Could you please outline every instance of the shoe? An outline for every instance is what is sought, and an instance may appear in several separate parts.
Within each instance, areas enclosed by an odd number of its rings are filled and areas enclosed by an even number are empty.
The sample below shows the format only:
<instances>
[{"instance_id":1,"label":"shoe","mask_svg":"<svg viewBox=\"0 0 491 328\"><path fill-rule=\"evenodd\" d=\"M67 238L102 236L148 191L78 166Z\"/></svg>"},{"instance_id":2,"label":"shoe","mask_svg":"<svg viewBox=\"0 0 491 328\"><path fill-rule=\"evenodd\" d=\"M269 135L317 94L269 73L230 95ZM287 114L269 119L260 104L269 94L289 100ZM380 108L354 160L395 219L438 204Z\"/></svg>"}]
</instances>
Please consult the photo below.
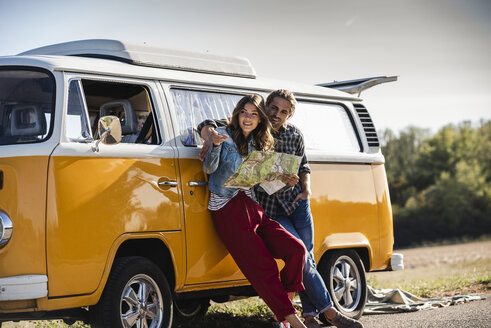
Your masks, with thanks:
<instances>
[{"instance_id":1,"label":"shoe","mask_svg":"<svg viewBox=\"0 0 491 328\"><path fill-rule=\"evenodd\" d=\"M358 321L350 318L338 312L337 316L332 320L326 320L330 323L336 327L341 328L363 328L364 326Z\"/></svg>"},{"instance_id":2,"label":"shoe","mask_svg":"<svg viewBox=\"0 0 491 328\"><path fill-rule=\"evenodd\" d=\"M312 319L304 321L304 325L308 328L322 328L315 318L312 318Z\"/></svg>"},{"instance_id":3,"label":"shoe","mask_svg":"<svg viewBox=\"0 0 491 328\"><path fill-rule=\"evenodd\" d=\"M284 321L280 323L280 328L291 328L290 323L286 321Z\"/></svg>"}]
</instances>

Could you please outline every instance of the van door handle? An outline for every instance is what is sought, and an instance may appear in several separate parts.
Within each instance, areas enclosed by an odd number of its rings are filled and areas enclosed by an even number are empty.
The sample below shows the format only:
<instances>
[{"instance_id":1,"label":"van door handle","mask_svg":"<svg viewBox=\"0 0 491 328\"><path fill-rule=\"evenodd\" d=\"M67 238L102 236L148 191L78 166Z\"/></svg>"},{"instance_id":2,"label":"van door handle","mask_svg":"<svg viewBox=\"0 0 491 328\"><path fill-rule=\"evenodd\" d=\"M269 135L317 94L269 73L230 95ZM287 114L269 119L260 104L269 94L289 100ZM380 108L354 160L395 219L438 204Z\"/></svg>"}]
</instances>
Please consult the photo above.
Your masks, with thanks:
<instances>
[{"instance_id":1,"label":"van door handle","mask_svg":"<svg viewBox=\"0 0 491 328\"><path fill-rule=\"evenodd\" d=\"M208 183L205 181L189 181L188 184L190 186L207 186Z\"/></svg>"},{"instance_id":2,"label":"van door handle","mask_svg":"<svg viewBox=\"0 0 491 328\"><path fill-rule=\"evenodd\" d=\"M161 181L159 182L158 183L159 187L176 187L178 186L178 182L176 181Z\"/></svg>"}]
</instances>

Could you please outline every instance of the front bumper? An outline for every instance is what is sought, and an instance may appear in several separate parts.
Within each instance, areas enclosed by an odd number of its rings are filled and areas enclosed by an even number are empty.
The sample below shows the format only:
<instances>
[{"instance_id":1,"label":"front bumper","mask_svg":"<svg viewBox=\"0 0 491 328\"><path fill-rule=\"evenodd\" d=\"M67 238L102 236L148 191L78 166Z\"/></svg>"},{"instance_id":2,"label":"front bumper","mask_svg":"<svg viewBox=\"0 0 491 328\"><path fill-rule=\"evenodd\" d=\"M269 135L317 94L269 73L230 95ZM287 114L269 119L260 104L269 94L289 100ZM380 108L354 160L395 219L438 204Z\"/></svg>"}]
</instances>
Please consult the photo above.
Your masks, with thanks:
<instances>
[{"instance_id":1,"label":"front bumper","mask_svg":"<svg viewBox=\"0 0 491 328\"><path fill-rule=\"evenodd\" d=\"M23 275L21 276L16 276L0 278L0 301L12 301L45 298L48 293L47 284L48 280L46 275Z\"/></svg>"}]
</instances>

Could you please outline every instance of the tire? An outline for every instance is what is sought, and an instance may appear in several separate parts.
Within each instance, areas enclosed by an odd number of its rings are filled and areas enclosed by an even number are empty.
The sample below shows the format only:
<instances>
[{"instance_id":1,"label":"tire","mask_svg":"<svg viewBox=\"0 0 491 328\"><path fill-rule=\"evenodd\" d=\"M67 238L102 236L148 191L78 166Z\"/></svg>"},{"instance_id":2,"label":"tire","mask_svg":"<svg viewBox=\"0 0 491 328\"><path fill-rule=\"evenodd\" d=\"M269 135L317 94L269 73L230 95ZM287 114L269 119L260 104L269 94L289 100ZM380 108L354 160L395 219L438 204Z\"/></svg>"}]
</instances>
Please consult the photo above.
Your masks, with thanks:
<instances>
[{"instance_id":1,"label":"tire","mask_svg":"<svg viewBox=\"0 0 491 328\"><path fill-rule=\"evenodd\" d=\"M90 319L92 328L104 327L125 328L137 327L160 328L170 328L172 324L173 310L172 294L164 274L154 263L143 257L124 257L115 261L102 296L98 303L90 309Z\"/></svg>"},{"instance_id":2,"label":"tire","mask_svg":"<svg viewBox=\"0 0 491 328\"><path fill-rule=\"evenodd\" d=\"M175 321L180 322L184 322L192 320L198 320L202 319L208 310L210 306L210 300L207 298L203 299L183 300L176 301L175 299L174 303L174 313Z\"/></svg>"},{"instance_id":3,"label":"tire","mask_svg":"<svg viewBox=\"0 0 491 328\"><path fill-rule=\"evenodd\" d=\"M327 261L323 261L319 267L319 271L331 296L333 304L337 310L341 312L345 315L354 319L358 319L362 316L367 300L367 286L364 266L358 254L353 250L337 250L329 254ZM326 323L324 316L320 316L321 320Z\"/></svg>"}]
</instances>

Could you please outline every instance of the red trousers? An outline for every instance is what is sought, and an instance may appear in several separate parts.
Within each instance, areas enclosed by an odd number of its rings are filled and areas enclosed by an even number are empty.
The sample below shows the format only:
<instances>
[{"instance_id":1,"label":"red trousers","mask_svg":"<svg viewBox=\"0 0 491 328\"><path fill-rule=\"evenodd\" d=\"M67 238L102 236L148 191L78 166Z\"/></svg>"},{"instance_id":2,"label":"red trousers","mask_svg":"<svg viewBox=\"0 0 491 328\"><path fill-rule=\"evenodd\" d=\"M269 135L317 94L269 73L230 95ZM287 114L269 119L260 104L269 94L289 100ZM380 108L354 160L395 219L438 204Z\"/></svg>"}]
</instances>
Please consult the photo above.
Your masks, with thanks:
<instances>
[{"instance_id":1,"label":"red trousers","mask_svg":"<svg viewBox=\"0 0 491 328\"><path fill-rule=\"evenodd\" d=\"M221 239L245 276L279 321L283 321L285 316L296 312L286 292L295 292L303 290L302 275L306 250L302 243L275 221L265 216L262 207L242 192L240 192L223 207L217 211L211 211L215 227ZM280 274L275 258L283 260L285 264Z\"/></svg>"}]
</instances>

